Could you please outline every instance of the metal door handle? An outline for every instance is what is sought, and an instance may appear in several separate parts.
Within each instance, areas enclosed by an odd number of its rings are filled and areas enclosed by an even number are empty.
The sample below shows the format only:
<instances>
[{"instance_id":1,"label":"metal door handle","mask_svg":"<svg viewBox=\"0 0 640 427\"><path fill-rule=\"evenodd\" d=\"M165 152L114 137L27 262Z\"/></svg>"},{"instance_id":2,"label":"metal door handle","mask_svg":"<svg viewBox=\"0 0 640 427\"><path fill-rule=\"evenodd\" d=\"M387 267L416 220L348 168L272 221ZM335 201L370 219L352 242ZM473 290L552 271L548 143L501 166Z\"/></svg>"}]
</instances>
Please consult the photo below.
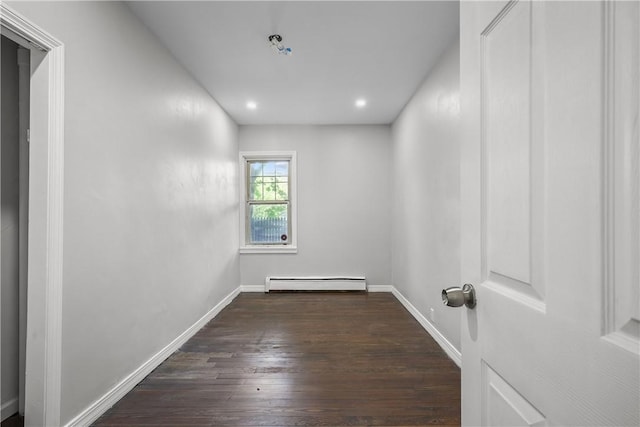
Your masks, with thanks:
<instances>
[{"instance_id":1,"label":"metal door handle","mask_svg":"<svg viewBox=\"0 0 640 427\"><path fill-rule=\"evenodd\" d=\"M476 302L475 291L473 286L470 284L465 284L462 288L458 287L452 287L442 290L442 296L443 304L452 307L459 307L464 305L471 309L475 308Z\"/></svg>"}]
</instances>

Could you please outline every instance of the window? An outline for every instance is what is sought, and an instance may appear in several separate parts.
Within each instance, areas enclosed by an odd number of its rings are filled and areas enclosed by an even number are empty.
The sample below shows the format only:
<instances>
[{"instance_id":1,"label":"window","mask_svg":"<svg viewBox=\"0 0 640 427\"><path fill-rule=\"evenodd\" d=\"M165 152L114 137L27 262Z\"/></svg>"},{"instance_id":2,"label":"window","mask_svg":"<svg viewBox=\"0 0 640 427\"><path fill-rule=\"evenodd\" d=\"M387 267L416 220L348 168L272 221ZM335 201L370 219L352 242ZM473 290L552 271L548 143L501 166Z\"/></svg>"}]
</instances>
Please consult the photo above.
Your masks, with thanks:
<instances>
[{"instance_id":1,"label":"window","mask_svg":"<svg viewBox=\"0 0 640 427\"><path fill-rule=\"evenodd\" d=\"M295 152L241 152L240 157L242 178L241 183L242 194L241 215L241 253L283 252L288 253L296 253L296 213L295 196L296 192L295 179Z\"/></svg>"}]
</instances>

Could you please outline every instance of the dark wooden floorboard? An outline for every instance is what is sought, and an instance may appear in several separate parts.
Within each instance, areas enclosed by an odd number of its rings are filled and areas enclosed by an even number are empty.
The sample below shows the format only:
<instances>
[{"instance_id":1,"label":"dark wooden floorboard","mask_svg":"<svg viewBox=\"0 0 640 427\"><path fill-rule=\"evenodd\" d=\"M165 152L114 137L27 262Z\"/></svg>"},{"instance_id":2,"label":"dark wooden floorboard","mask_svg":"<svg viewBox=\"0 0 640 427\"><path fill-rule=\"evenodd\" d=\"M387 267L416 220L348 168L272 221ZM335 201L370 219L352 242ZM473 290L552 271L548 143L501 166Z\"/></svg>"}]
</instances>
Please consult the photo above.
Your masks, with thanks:
<instances>
[{"instance_id":1,"label":"dark wooden floorboard","mask_svg":"<svg viewBox=\"0 0 640 427\"><path fill-rule=\"evenodd\" d=\"M23 427L24 425L24 417L21 416L17 414L14 415L9 417L5 420L1 422L0 427Z\"/></svg>"},{"instance_id":2,"label":"dark wooden floorboard","mask_svg":"<svg viewBox=\"0 0 640 427\"><path fill-rule=\"evenodd\" d=\"M390 293L288 293L250 294L240 295L216 317L96 422L95 426L401 426L460 425L460 371L435 342Z\"/></svg>"}]
</instances>

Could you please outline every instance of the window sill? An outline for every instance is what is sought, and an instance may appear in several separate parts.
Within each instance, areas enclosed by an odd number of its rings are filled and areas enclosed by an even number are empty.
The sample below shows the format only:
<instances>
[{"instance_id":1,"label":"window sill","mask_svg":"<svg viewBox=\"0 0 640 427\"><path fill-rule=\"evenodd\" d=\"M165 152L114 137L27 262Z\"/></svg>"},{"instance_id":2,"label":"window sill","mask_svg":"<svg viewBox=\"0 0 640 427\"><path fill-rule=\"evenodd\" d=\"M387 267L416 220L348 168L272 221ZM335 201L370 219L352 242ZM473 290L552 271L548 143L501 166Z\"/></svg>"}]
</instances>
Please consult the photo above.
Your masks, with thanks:
<instances>
[{"instance_id":1,"label":"window sill","mask_svg":"<svg viewBox=\"0 0 640 427\"><path fill-rule=\"evenodd\" d=\"M286 246L280 245L268 246L244 246L240 247L239 252L241 254L295 254L298 252L296 246Z\"/></svg>"}]
</instances>

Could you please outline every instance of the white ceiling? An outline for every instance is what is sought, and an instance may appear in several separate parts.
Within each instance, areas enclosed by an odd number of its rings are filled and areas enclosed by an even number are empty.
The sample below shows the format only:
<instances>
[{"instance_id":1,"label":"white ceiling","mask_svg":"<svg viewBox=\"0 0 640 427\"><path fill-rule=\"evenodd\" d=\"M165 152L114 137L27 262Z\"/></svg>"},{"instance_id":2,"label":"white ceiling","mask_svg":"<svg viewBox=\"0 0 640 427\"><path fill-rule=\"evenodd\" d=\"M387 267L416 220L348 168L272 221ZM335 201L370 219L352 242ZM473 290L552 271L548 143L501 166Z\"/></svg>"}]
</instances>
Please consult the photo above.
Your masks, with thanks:
<instances>
[{"instance_id":1,"label":"white ceiling","mask_svg":"<svg viewBox=\"0 0 640 427\"><path fill-rule=\"evenodd\" d=\"M443 52L457 37L459 26L457 1L286 1L282 2L262 1L253 2L237 1L143 1L127 3L133 11L157 36L230 115L238 124L389 124L395 119ZM267 37L274 33L282 35L284 45L294 50L290 57L273 52ZM359 109L354 106L356 98L366 98L367 107ZM245 106L250 99L258 104L257 110L249 110Z\"/></svg>"}]
</instances>

